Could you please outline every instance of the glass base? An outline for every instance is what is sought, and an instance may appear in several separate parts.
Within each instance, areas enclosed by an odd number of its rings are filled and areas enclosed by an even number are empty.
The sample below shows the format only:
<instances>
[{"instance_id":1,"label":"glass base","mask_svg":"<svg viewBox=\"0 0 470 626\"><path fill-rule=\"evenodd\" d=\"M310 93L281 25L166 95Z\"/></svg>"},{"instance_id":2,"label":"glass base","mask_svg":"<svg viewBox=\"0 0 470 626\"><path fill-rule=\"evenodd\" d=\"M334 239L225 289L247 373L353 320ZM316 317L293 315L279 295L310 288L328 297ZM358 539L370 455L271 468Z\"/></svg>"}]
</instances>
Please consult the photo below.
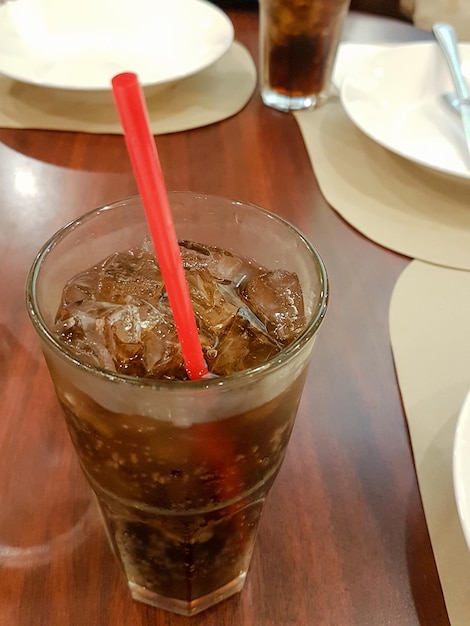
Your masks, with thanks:
<instances>
[{"instance_id":1,"label":"glass base","mask_svg":"<svg viewBox=\"0 0 470 626\"><path fill-rule=\"evenodd\" d=\"M242 572L239 576L215 591L204 596L197 598L192 601L186 601L179 599L160 595L134 583L129 581L128 583L133 599L153 606L168 611L182 615L191 616L196 614L241 591L244 585L246 577L246 572Z\"/></svg>"},{"instance_id":2,"label":"glass base","mask_svg":"<svg viewBox=\"0 0 470 626\"><path fill-rule=\"evenodd\" d=\"M326 100L326 96L323 94L318 94L302 96L297 96L293 97L281 94L265 86L261 91L261 97L264 104L270 107L284 112L291 111L295 111L307 109L314 109L321 105Z\"/></svg>"}]
</instances>

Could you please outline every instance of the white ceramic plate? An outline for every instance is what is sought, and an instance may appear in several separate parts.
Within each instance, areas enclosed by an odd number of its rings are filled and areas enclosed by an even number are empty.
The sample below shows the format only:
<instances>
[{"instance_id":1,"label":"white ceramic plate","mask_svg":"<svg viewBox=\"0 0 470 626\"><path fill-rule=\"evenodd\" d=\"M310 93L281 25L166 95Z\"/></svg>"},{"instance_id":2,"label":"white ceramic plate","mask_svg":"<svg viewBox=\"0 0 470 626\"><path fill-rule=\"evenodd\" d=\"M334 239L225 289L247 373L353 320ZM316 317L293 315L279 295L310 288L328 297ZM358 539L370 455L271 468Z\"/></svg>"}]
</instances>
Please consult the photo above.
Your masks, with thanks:
<instances>
[{"instance_id":1,"label":"white ceramic plate","mask_svg":"<svg viewBox=\"0 0 470 626\"><path fill-rule=\"evenodd\" d=\"M468 392L460 412L454 437L453 454L453 474L454 490L458 512L461 524L467 544L470 550L470 392Z\"/></svg>"},{"instance_id":2,"label":"white ceramic plate","mask_svg":"<svg viewBox=\"0 0 470 626\"><path fill-rule=\"evenodd\" d=\"M470 163L460 118L442 101L441 94L453 91L449 71L437 43L429 42L396 46L370 55L352 66L344 78L341 88L341 100L346 112L355 125L373 140L405 158L438 171L464 178L470 178ZM460 44L459 48L464 75L470 80L470 44Z\"/></svg>"},{"instance_id":3,"label":"white ceramic plate","mask_svg":"<svg viewBox=\"0 0 470 626\"><path fill-rule=\"evenodd\" d=\"M0 6L0 73L18 80L46 87L77 90L109 90L112 76L123 71L137 72L142 86L166 84L193 74L212 64L228 50L234 38L233 26L227 15L216 6L204 0L12 0Z\"/></svg>"}]
</instances>

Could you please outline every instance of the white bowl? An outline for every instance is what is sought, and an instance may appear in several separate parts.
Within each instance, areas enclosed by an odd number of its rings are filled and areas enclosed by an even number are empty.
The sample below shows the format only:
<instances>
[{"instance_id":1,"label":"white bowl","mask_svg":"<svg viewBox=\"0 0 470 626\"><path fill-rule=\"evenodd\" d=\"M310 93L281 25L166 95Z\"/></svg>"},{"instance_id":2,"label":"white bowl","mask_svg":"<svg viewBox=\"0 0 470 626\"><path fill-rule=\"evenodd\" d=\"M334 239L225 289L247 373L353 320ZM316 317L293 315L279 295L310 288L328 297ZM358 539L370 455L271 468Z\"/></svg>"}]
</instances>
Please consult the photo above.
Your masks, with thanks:
<instances>
[{"instance_id":1,"label":"white bowl","mask_svg":"<svg viewBox=\"0 0 470 626\"><path fill-rule=\"evenodd\" d=\"M164 85L189 76L211 65L225 53L233 42L234 34L233 26L227 15L216 6L204 0L12 0L0 7L0 73L17 80L45 87L73 90L110 90L112 76L128 70L136 73L142 86Z\"/></svg>"},{"instance_id":2,"label":"white bowl","mask_svg":"<svg viewBox=\"0 0 470 626\"><path fill-rule=\"evenodd\" d=\"M466 396L464 402L460 411L454 436L453 453L453 474L454 490L458 513L467 545L470 550L470 390Z\"/></svg>"}]
</instances>

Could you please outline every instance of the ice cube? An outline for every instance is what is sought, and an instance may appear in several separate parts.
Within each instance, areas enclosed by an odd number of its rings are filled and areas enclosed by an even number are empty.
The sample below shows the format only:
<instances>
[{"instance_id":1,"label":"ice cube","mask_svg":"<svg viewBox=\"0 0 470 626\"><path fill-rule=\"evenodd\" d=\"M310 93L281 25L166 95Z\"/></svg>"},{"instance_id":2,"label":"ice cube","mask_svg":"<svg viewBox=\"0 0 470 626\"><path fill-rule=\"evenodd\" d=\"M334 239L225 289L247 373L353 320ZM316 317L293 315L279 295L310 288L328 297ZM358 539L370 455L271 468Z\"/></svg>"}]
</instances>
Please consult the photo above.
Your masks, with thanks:
<instances>
[{"instance_id":1,"label":"ice cube","mask_svg":"<svg viewBox=\"0 0 470 626\"><path fill-rule=\"evenodd\" d=\"M66 285L63 292L63 304L67 305L93 298L93 294L97 291L98 286L99 276L95 269L93 268L82 273L76 276L70 281Z\"/></svg>"},{"instance_id":2,"label":"ice cube","mask_svg":"<svg viewBox=\"0 0 470 626\"><path fill-rule=\"evenodd\" d=\"M210 371L218 375L226 375L259 365L274 356L279 350L278 345L265 333L255 327L242 315L236 315L231 323L219 338L217 345L212 352L205 352Z\"/></svg>"},{"instance_id":3,"label":"ice cube","mask_svg":"<svg viewBox=\"0 0 470 626\"><path fill-rule=\"evenodd\" d=\"M120 373L133 376L161 378L170 371L173 377L180 377L182 366L182 358L179 344L171 312L165 299L155 305L136 297L128 296L126 303L107 313L102 320L103 327L102 334L106 348L113 358L115 370Z\"/></svg>"},{"instance_id":4,"label":"ice cube","mask_svg":"<svg viewBox=\"0 0 470 626\"><path fill-rule=\"evenodd\" d=\"M123 302L127 296L132 295L140 297L150 301L157 302L162 296L164 289L164 285L160 270L154 257L140 249L134 253L116 253L109 257L100 264L89 269L75 276L65 287L63 297L64 304L68 304L92 298L97 301L110 302Z\"/></svg>"},{"instance_id":5,"label":"ice cube","mask_svg":"<svg viewBox=\"0 0 470 626\"><path fill-rule=\"evenodd\" d=\"M305 318L303 300L301 288L297 275L288 271L280 270L267 271L254 276L241 287L241 292L251 310L265 325L269 333L273 333L277 340L286 345L294 340L301 333L305 326Z\"/></svg>"},{"instance_id":6,"label":"ice cube","mask_svg":"<svg viewBox=\"0 0 470 626\"><path fill-rule=\"evenodd\" d=\"M175 377L186 376L182 362L182 358L173 318L167 299L161 273L154 257L144 244L141 248L128 252L113 254L98 265L74 277L65 288L63 302L58 314L56 327L59 335L87 361L109 370L135 376L149 377L161 377L168 373Z\"/></svg>"},{"instance_id":7,"label":"ice cube","mask_svg":"<svg viewBox=\"0 0 470 626\"><path fill-rule=\"evenodd\" d=\"M157 302L161 297L164 290L164 285L161 273L155 258L140 250L137 254L117 253L104 262L100 268L100 277L98 281L98 289L96 293L96 299L111 302L121 302L129 295L136 296L152 302Z\"/></svg>"},{"instance_id":8,"label":"ice cube","mask_svg":"<svg viewBox=\"0 0 470 626\"><path fill-rule=\"evenodd\" d=\"M133 376L161 378L167 375L180 378L188 377L183 367L180 346L169 306L165 300L156 306L142 300L128 296L125 304L112 304L97 302L90 300L72 305L67 309L69 317L57 321L56 327L64 339L87 361L112 371Z\"/></svg>"},{"instance_id":9,"label":"ice cube","mask_svg":"<svg viewBox=\"0 0 470 626\"><path fill-rule=\"evenodd\" d=\"M87 362L115 372L114 361L105 343L103 336L103 319L114 305L99 303L89 299L71 304L66 308L60 310L60 315L56 321L56 330L63 341L72 347L77 354Z\"/></svg>"},{"instance_id":10,"label":"ice cube","mask_svg":"<svg viewBox=\"0 0 470 626\"><path fill-rule=\"evenodd\" d=\"M217 280L212 275L206 268L201 267L197 269L193 268L186 271L186 277L188 284L193 308L200 328L211 336L220 334L222 330L234 317L237 313L239 306L230 301L222 289L224 286Z\"/></svg>"},{"instance_id":11,"label":"ice cube","mask_svg":"<svg viewBox=\"0 0 470 626\"><path fill-rule=\"evenodd\" d=\"M228 251L213 246L198 244L189 241L183 240L179 242L180 244L180 250L183 264L186 269L195 268L195 269L204 268L208 269L212 276L220 281L232 282L241 272L244 264L242 259Z\"/></svg>"}]
</instances>

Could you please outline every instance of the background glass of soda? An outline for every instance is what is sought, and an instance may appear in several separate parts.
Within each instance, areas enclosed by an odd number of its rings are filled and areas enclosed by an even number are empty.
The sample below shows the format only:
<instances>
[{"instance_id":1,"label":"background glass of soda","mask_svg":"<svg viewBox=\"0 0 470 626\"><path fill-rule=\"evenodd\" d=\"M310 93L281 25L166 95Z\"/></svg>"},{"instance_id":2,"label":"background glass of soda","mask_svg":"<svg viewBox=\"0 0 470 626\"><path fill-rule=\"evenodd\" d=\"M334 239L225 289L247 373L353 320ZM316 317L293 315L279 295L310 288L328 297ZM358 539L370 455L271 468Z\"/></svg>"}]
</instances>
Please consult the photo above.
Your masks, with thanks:
<instances>
[{"instance_id":1,"label":"background glass of soda","mask_svg":"<svg viewBox=\"0 0 470 626\"><path fill-rule=\"evenodd\" d=\"M268 106L284 111L314 108L319 105L327 98L332 70L345 18L350 4L350 0L259 0L260 30L260 89L262 100Z\"/></svg>"},{"instance_id":2,"label":"background glass of soda","mask_svg":"<svg viewBox=\"0 0 470 626\"><path fill-rule=\"evenodd\" d=\"M327 277L323 263L314 248L296 229L278 217L255 206L226 199L183 192L169 194L178 238L220 247L256 261L268 269L281 268L297 273L302 287L307 323L301 335L273 358L259 366L222 377L199 381L151 380L111 373L83 361L58 339L53 329L63 287L70 278L117 251L135 249L149 232L139 196L96 209L60 230L40 251L30 271L27 288L28 311L42 347L80 464L97 500L110 543L126 577L133 598L161 608L186 615L194 614L241 590L247 574L263 504L283 460L301 395L312 347L327 307Z\"/></svg>"}]
</instances>

